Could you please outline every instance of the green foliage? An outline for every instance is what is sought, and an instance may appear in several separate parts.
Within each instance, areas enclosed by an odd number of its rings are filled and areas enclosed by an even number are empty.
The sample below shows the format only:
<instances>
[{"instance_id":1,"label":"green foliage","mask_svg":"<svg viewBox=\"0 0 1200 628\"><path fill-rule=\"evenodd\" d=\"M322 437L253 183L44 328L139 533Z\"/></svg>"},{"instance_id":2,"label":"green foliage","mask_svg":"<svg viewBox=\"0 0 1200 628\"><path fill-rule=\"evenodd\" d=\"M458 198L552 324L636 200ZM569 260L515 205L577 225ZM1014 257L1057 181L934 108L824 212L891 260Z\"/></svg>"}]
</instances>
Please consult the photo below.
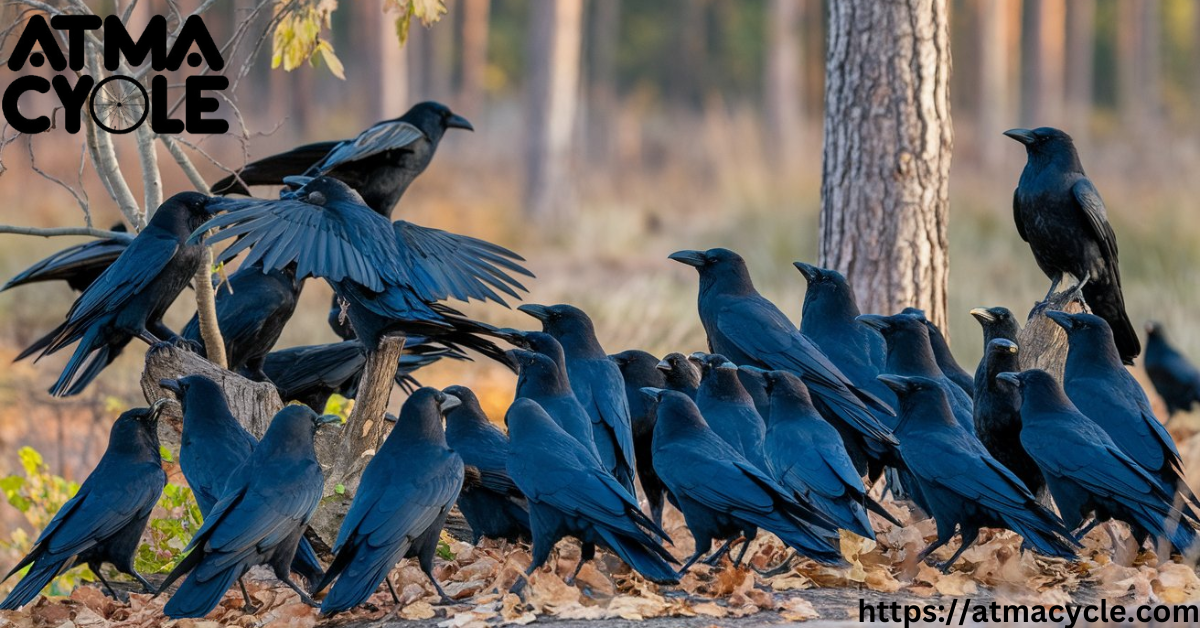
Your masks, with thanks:
<instances>
[{"instance_id":1,"label":"green foliage","mask_svg":"<svg viewBox=\"0 0 1200 628\"><path fill-rule=\"evenodd\" d=\"M135 560L135 567L142 573L165 573L170 571L183 556L183 551L195 533L202 524L202 516L190 488L173 484L167 484L157 506L165 513L161 518L152 518L147 527L146 538L148 542L144 543L139 547Z\"/></svg>"}]
</instances>

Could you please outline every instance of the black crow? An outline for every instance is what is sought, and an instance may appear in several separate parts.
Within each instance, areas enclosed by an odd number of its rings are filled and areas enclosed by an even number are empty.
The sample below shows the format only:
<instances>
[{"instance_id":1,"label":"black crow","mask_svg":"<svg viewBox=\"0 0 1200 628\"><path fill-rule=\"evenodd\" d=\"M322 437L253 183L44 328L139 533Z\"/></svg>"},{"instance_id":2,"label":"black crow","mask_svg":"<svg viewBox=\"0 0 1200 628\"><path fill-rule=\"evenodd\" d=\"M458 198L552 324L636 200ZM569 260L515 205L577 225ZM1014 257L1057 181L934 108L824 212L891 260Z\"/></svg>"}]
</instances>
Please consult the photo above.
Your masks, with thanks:
<instances>
[{"instance_id":1,"label":"black crow","mask_svg":"<svg viewBox=\"0 0 1200 628\"><path fill-rule=\"evenodd\" d=\"M861 314L853 290L843 275L835 270L822 268L800 262L793 262L805 279L807 286L803 304L800 332L813 341L830 360L857 386L864 387L867 378L857 379L853 372L861 368L865 373L874 370L870 375L870 385L886 390L875 378L886 359L886 345L880 337L857 323L855 319Z\"/></svg>"},{"instance_id":2,"label":"black crow","mask_svg":"<svg viewBox=\"0 0 1200 628\"><path fill-rule=\"evenodd\" d=\"M119 571L135 578L148 593L154 588L134 569L134 559L144 529L166 483L166 475L161 466L157 424L163 402L149 408L137 408L124 412L112 426L107 449L94 470L82 484L75 496L64 504L34 542L32 550L5 576L5 580L28 566L29 571L0 604L1 610L16 610L30 602L60 573L77 565L86 564L113 598L120 598L104 577L101 568L103 563L110 563Z\"/></svg>"},{"instance_id":3,"label":"black crow","mask_svg":"<svg viewBox=\"0 0 1200 628\"><path fill-rule=\"evenodd\" d=\"M1032 130L1012 129L1003 134L1025 145L1027 152L1027 162L1014 193L1013 208L1016 227L1022 239L1028 242L1039 267L1053 281L1045 301L1054 293L1066 273L1082 284L1082 294L1090 309L1108 322L1114 333L1122 361L1130 365L1141 349L1136 332L1126 312L1118 263L1118 247L1115 234L1107 218L1105 206L1096 187L1085 174L1072 139L1061 130L1043 127Z\"/></svg>"},{"instance_id":4,"label":"black crow","mask_svg":"<svg viewBox=\"0 0 1200 628\"><path fill-rule=\"evenodd\" d=\"M1003 307L994 307L990 308L974 308L969 312L981 325L983 332L983 339L984 355L977 366L973 379L973 389L977 394L983 384L987 354L987 348L994 339L1004 339L1017 344L1020 326L1010 310Z\"/></svg>"},{"instance_id":5,"label":"black crow","mask_svg":"<svg viewBox=\"0 0 1200 628\"><path fill-rule=\"evenodd\" d=\"M772 408L766 435L767 469L777 482L794 493L798 502L809 503L828 517L841 528L872 539L874 535L866 510L872 510L898 527L903 525L866 493L863 483L847 453L839 433L822 418L813 405L806 386L795 375L785 371L760 371L766 386Z\"/></svg>"},{"instance_id":6,"label":"black crow","mask_svg":"<svg viewBox=\"0 0 1200 628\"><path fill-rule=\"evenodd\" d=\"M14 287L40 282L64 280L72 290L83 292L122 254L134 237L131 233L123 236L97 239L65 248L34 264L11 279L0 290L4 291ZM118 223L110 230L119 233L126 233L125 223Z\"/></svg>"},{"instance_id":7,"label":"black crow","mask_svg":"<svg viewBox=\"0 0 1200 628\"><path fill-rule=\"evenodd\" d=\"M461 404L445 412L445 433L448 446L460 455L468 470L467 479L459 495L457 504L472 531L472 542L476 544L484 537L512 541L532 539L526 500L509 476L506 468L509 446L508 437L487 419L476 396L470 389L462 386L451 386L442 390L445 395L461 400Z\"/></svg>"},{"instance_id":8,"label":"black crow","mask_svg":"<svg viewBox=\"0 0 1200 628\"><path fill-rule=\"evenodd\" d=\"M1162 489L1157 478L1123 452L1110 436L1071 402L1058 383L1047 372L1035 369L1019 373L1002 373L998 377L1018 390L1023 400L1021 442L1042 470L1049 489L1066 524L1078 529L1091 514L1097 523L1115 518L1129 524L1139 545L1150 535L1166 540L1183 552L1193 551L1197 532L1192 521L1175 506L1173 494Z\"/></svg>"},{"instance_id":9,"label":"black crow","mask_svg":"<svg viewBox=\"0 0 1200 628\"><path fill-rule=\"evenodd\" d=\"M954 414L960 425L971 434L975 432L972 401L965 391L944 374L937 364L932 348L929 331L920 318L909 314L898 314L889 316L863 315L857 320L880 333L887 343L887 361L882 373L907 377L919 376L934 379L946 387Z\"/></svg>"},{"instance_id":10,"label":"black crow","mask_svg":"<svg viewBox=\"0 0 1200 628\"><path fill-rule=\"evenodd\" d=\"M1040 504L1020 479L990 455L980 442L957 422L951 410L944 383L929 378L881 375L880 379L897 393L899 404L899 421L896 432L900 440L900 452L909 471L915 476L936 523L938 538L918 555L921 561L952 539L957 528L962 537L961 545L951 558L939 566L944 573L977 538L982 527L1011 529L1023 537L1025 545L1044 555L1070 559L1075 557L1075 542L1070 531L1058 516Z\"/></svg>"},{"instance_id":11,"label":"black crow","mask_svg":"<svg viewBox=\"0 0 1200 628\"><path fill-rule=\"evenodd\" d=\"M619 367L624 380L625 394L630 410L638 480L649 505L651 517L661 528L666 489L653 467L653 433L656 416L655 407L641 391L644 387L665 388L666 380L664 372L658 368L659 359L644 351L628 350L608 357Z\"/></svg>"},{"instance_id":12,"label":"black crow","mask_svg":"<svg viewBox=\"0 0 1200 628\"><path fill-rule=\"evenodd\" d=\"M594 545L607 547L646 579L660 583L677 583L678 576L670 564L676 560L654 540L654 535L670 541L665 532L639 510L636 499L599 463L591 452L565 431L533 400L522 398L515 400L505 416L511 438L507 466L510 476L528 499L533 537L532 561L525 574L531 574L547 561L556 543L565 536L575 536L583 545L579 565L594 558Z\"/></svg>"},{"instance_id":13,"label":"black crow","mask_svg":"<svg viewBox=\"0 0 1200 628\"><path fill-rule=\"evenodd\" d=\"M507 249L473 238L418 226L404 221L390 222L364 205L361 197L344 183L328 176L291 181L300 187L277 200L215 198L208 206L226 213L199 227L193 239L213 228L223 229L206 240L211 244L240 237L217 257L221 262L251 248L245 264L269 271L296 264L296 277L318 276L325 279L348 305L348 315L367 352L375 352L383 335L394 333L424 335L451 345L474 349L503 362L502 351L479 334L492 334L493 328L467 318L438 301L445 299L488 299L504 304L497 290L515 298L523 287L509 273L530 274L516 262L522 259Z\"/></svg>"},{"instance_id":14,"label":"black crow","mask_svg":"<svg viewBox=\"0 0 1200 628\"><path fill-rule=\"evenodd\" d=\"M871 409L887 413L893 412L884 403L869 393L854 386L808 337L803 335L779 309L755 290L743 259L731 250L717 248L706 251L678 251L669 258L696 268L700 276L698 307L701 320L707 334L711 352L724 355L736 364L775 370L788 370L798 374L808 387L819 410L830 422L856 431L874 447L885 448L896 443L890 429L871 414Z\"/></svg>"},{"instance_id":15,"label":"black crow","mask_svg":"<svg viewBox=\"0 0 1200 628\"><path fill-rule=\"evenodd\" d=\"M399 118L377 123L350 140L320 142L301 146L286 152L254 161L235 173L215 183L212 188L214 194L250 194L246 186L263 185L283 185L287 177L295 175L328 175L345 182L362 196L368 207L385 217L389 216L406 189L428 166L445 131L451 128L474 130L470 123L441 103L427 101L417 104Z\"/></svg>"},{"instance_id":16,"label":"black crow","mask_svg":"<svg viewBox=\"0 0 1200 628\"><path fill-rule=\"evenodd\" d=\"M985 351L983 376L975 395L973 413L976 434L989 453L1017 476L1028 489L1037 497L1045 487L1045 481L1036 463L1029 456L1021 442L1022 425L1021 412L1022 401L1019 391L995 378L1001 373L1019 371L1018 346L1010 340L997 337L988 344Z\"/></svg>"},{"instance_id":17,"label":"black crow","mask_svg":"<svg viewBox=\"0 0 1200 628\"><path fill-rule=\"evenodd\" d=\"M23 352L18 360L42 348L40 357L54 353L71 344L79 342L74 353L50 392L58 397L78 394L109 364L135 336L151 344L179 339L177 335L162 323L162 315L192 279L202 262L202 246L188 242L189 235L212 215L208 197L194 192L184 192L167 199L154 213L147 225L112 264L77 299L68 313L65 322L40 341Z\"/></svg>"},{"instance_id":18,"label":"black crow","mask_svg":"<svg viewBox=\"0 0 1200 628\"><path fill-rule=\"evenodd\" d=\"M354 340L328 344L298 346L271 352L266 356L263 367L268 380L273 383L284 402L298 401L307 405L318 413L323 412L330 397L336 393L348 398L354 398L365 364L366 356L360 342ZM410 336L406 338L395 379L396 383L408 391L414 391L419 385L412 375L418 369L433 363L444 357L464 360L469 359L465 354L445 347L431 344L420 336Z\"/></svg>"},{"instance_id":19,"label":"black crow","mask_svg":"<svg viewBox=\"0 0 1200 628\"><path fill-rule=\"evenodd\" d=\"M185 550L187 554L169 574L158 590L163 591L184 575L189 576L165 604L164 613L172 619L203 617L215 608L234 581L255 565L266 565L272 568L277 578L295 591L305 603L315 607L314 601L290 578L290 567L300 539L321 498L324 482L314 449L314 435L322 424L339 420L335 415L319 416L306 406L290 404L276 414L263 438L243 465L233 476L201 527Z\"/></svg>"},{"instance_id":20,"label":"black crow","mask_svg":"<svg viewBox=\"0 0 1200 628\"><path fill-rule=\"evenodd\" d=\"M1148 376L1156 391L1166 404L1170 416L1179 411L1190 412L1194 403L1200 402L1200 373L1185 356L1169 343L1162 325L1156 322L1150 322L1146 324L1147 340L1144 366Z\"/></svg>"},{"instance_id":21,"label":"black crow","mask_svg":"<svg viewBox=\"0 0 1200 628\"><path fill-rule=\"evenodd\" d=\"M549 306L534 304L526 304L516 308L540 321L544 332L550 334L562 345L569 383L577 399L587 412L592 424L596 446L609 469L630 493L634 493L635 460L630 412L624 393L624 382L619 369L608 357L596 336L594 326L587 314L578 308L565 304Z\"/></svg>"},{"instance_id":22,"label":"black crow","mask_svg":"<svg viewBox=\"0 0 1200 628\"><path fill-rule=\"evenodd\" d=\"M969 373L958 364L941 330L927 318L924 311L917 308L910 307L904 309L901 313L913 315L920 319L927 328L931 346L936 363L943 374L966 393L968 397L973 397L974 391L974 382L973 375Z\"/></svg>"},{"instance_id":23,"label":"black crow","mask_svg":"<svg viewBox=\"0 0 1200 628\"><path fill-rule=\"evenodd\" d=\"M512 362L517 365L519 373L514 399L527 398L537 402L556 424L577 441L610 471L614 465L611 457L606 461L595 445L593 426L586 411L578 401L562 371L552 358L544 354L517 348L508 352Z\"/></svg>"},{"instance_id":24,"label":"black crow","mask_svg":"<svg viewBox=\"0 0 1200 628\"><path fill-rule=\"evenodd\" d=\"M175 380L161 380L160 385L174 394L182 406L183 416L179 455L180 469L197 502L202 517L207 518L219 500L231 478L235 477L258 443L257 439L244 428L231 413L223 391L214 381L201 375L192 375ZM302 537L291 565L292 571L303 576L310 587L316 584L325 572L308 540ZM248 608L253 608L251 600L243 585L243 597Z\"/></svg>"},{"instance_id":25,"label":"black crow","mask_svg":"<svg viewBox=\"0 0 1200 628\"><path fill-rule=\"evenodd\" d=\"M348 610L365 602L385 580L396 604L400 602L386 577L399 560L414 556L444 602L451 602L433 575L433 560L444 523L463 485L464 467L462 458L448 446L442 423L442 412L461 404L459 399L432 388L422 388L413 393L402 406L398 421L364 471L353 502L341 526L334 548L336 556L316 590L322 590L333 581L333 586L322 602L321 614L328 615Z\"/></svg>"},{"instance_id":26,"label":"black crow","mask_svg":"<svg viewBox=\"0 0 1200 628\"><path fill-rule=\"evenodd\" d=\"M217 288L215 302L218 324L226 349L227 369L238 372L255 381L265 381L268 377L263 371L264 360L279 338L285 325L294 313L303 283L296 276L294 265L264 273L260 267L244 267L229 277L227 282ZM197 316L193 316L180 335L200 348L200 354L205 355Z\"/></svg>"},{"instance_id":27,"label":"black crow","mask_svg":"<svg viewBox=\"0 0 1200 628\"><path fill-rule=\"evenodd\" d=\"M742 456L761 470L766 471L766 461L764 447L766 428L763 418L758 414L753 400L744 388L738 375L738 366L721 355L696 353L691 357L701 371L701 383L695 398L695 403L709 428Z\"/></svg>"},{"instance_id":28,"label":"black crow","mask_svg":"<svg viewBox=\"0 0 1200 628\"><path fill-rule=\"evenodd\" d=\"M740 367L738 371L738 379L753 402L756 411L764 423L769 423L771 406L769 394L767 390L767 384L763 376L764 371L756 367Z\"/></svg>"},{"instance_id":29,"label":"black crow","mask_svg":"<svg viewBox=\"0 0 1200 628\"><path fill-rule=\"evenodd\" d=\"M837 536L834 523L810 505L797 502L790 491L777 483L711 429L694 402L679 392L648 388L643 391L656 399L657 417L654 438L654 462L657 472L669 489L672 501L682 512L695 542L695 553L682 565L681 574L712 549L712 539L732 539L744 534L746 541L734 564L740 563L759 528L767 530L800 554L826 564L837 565L844 563L836 546Z\"/></svg>"},{"instance_id":30,"label":"black crow","mask_svg":"<svg viewBox=\"0 0 1200 628\"><path fill-rule=\"evenodd\" d=\"M1178 495L1194 506L1200 506L1200 502L1188 487L1181 458L1172 437L1158 420L1142 387L1123 365L1108 324L1103 318L1090 314L1072 314L1049 310L1046 315L1067 332L1068 352L1065 364L1063 386L1067 395L1082 413L1100 426L1125 453L1157 478L1163 491L1170 495Z\"/></svg>"},{"instance_id":31,"label":"black crow","mask_svg":"<svg viewBox=\"0 0 1200 628\"><path fill-rule=\"evenodd\" d=\"M700 373L691 362L687 356L681 353L674 352L664 356L657 366L664 376L666 389L683 393L694 400L700 384Z\"/></svg>"}]
</instances>

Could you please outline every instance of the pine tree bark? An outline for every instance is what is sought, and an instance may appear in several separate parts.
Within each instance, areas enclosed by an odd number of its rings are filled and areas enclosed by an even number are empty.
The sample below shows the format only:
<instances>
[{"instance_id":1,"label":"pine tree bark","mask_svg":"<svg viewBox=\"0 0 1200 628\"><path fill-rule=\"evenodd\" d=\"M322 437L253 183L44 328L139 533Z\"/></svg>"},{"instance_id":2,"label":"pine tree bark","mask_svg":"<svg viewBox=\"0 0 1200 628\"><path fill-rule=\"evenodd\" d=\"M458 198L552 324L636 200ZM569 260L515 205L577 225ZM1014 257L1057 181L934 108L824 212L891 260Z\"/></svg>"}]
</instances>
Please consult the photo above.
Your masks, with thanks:
<instances>
[{"instance_id":1,"label":"pine tree bark","mask_svg":"<svg viewBox=\"0 0 1200 628\"><path fill-rule=\"evenodd\" d=\"M578 96L583 0L537 0L531 5L532 11L528 53L526 128L526 166L525 207L530 217L543 222L561 222L574 212L568 184L571 150Z\"/></svg>"},{"instance_id":2,"label":"pine tree bark","mask_svg":"<svg viewBox=\"0 0 1200 628\"><path fill-rule=\"evenodd\" d=\"M826 59L826 75L820 256L821 264L845 273L864 312L893 313L907 306L922 307L933 322L946 331L948 262L947 241L948 181L952 144L952 134L948 82L951 68L947 0L918 0L879 2L875 0L841 0L830 3L829 41Z\"/></svg>"}]
</instances>

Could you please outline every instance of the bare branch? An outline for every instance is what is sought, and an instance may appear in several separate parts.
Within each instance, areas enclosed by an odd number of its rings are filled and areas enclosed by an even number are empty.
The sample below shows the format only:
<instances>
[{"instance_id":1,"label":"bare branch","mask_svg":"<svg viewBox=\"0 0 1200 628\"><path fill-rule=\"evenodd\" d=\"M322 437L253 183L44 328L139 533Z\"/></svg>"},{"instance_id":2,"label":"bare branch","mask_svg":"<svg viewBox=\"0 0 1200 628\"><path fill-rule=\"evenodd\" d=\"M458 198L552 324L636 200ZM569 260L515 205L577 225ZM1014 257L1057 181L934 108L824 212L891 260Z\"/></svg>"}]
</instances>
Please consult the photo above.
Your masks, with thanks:
<instances>
[{"instance_id":1,"label":"bare branch","mask_svg":"<svg viewBox=\"0 0 1200 628\"><path fill-rule=\"evenodd\" d=\"M99 238L110 238L132 240L134 236L129 233L105 230L88 227L65 227L43 228L0 224L0 234L12 234L45 237L72 236L85 236Z\"/></svg>"},{"instance_id":2,"label":"bare branch","mask_svg":"<svg viewBox=\"0 0 1200 628\"><path fill-rule=\"evenodd\" d=\"M60 179L44 171L37 165L33 148L33 135L27 135L27 145L31 168L34 172L42 177L67 191L72 196L82 209L87 219L88 225L90 228L90 210L86 197L81 196L80 192L75 189Z\"/></svg>"},{"instance_id":3,"label":"bare branch","mask_svg":"<svg viewBox=\"0 0 1200 628\"><path fill-rule=\"evenodd\" d=\"M147 216L162 204L163 196L162 182L153 133L148 124L141 124L135 131L139 156L141 165L144 194L144 205Z\"/></svg>"},{"instance_id":4,"label":"bare branch","mask_svg":"<svg viewBox=\"0 0 1200 628\"><path fill-rule=\"evenodd\" d=\"M146 225L146 213L140 210L134 197L120 168L110 134L97 132L94 120L89 116L82 116L89 138L89 146L95 149L92 152L93 164L102 179L106 179L108 183L106 187L122 213L138 232ZM99 58L98 45L87 45L87 57L91 70L97 74L97 81L102 77L102 65Z\"/></svg>"},{"instance_id":5,"label":"bare branch","mask_svg":"<svg viewBox=\"0 0 1200 628\"><path fill-rule=\"evenodd\" d=\"M213 255L211 246L204 246L203 251L202 263L193 280L196 294L198 323L208 359L222 368L228 368L226 350L219 326L215 308L215 292L212 285L212 277Z\"/></svg>"},{"instance_id":6,"label":"bare branch","mask_svg":"<svg viewBox=\"0 0 1200 628\"><path fill-rule=\"evenodd\" d=\"M199 191L205 194L209 194L210 190L206 182L194 165L191 160L175 140L172 136L159 135L158 138L167 148L170 153L193 185Z\"/></svg>"}]
</instances>

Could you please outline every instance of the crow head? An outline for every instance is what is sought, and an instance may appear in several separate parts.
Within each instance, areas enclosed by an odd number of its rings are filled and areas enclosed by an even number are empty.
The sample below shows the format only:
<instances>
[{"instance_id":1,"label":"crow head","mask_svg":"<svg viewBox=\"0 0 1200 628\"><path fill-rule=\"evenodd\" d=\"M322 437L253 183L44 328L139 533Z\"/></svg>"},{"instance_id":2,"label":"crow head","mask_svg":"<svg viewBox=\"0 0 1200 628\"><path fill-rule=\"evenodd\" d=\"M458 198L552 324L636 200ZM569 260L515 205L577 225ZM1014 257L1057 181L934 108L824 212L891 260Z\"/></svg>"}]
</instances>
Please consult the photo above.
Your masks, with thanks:
<instances>
[{"instance_id":1,"label":"crow head","mask_svg":"<svg viewBox=\"0 0 1200 628\"><path fill-rule=\"evenodd\" d=\"M590 338L595 336L593 323L586 313L576 307L566 304L561 304L548 306L536 304L523 304L516 309L542 322L543 331L553 336L561 342L570 337Z\"/></svg>"},{"instance_id":2,"label":"crow head","mask_svg":"<svg viewBox=\"0 0 1200 628\"><path fill-rule=\"evenodd\" d=\"M1011 129L1003 133L1026 147L1029 163L1036 164L1056 163L1062 166L1070 167L1079 165L1077 153L1071 137L1066 133L1058 129L1050 127L1042 127L1034 129ZM1077 170L1082 171L1081 167Z\"/></svg>"},{"instance_id":3,"label":"crow head","mask_svg":"<svg viewBox=\"0 0 1200 628\"><path fill-rule=\"evenodd\" d=\"M419 129L433 142L438 142L447 129L455 128L473 131L474 129L470 122L463 117L454 113L444 104L434 101L425 101L415 105L398 120L411 124Z\"/></svg>"}]
</instances>

